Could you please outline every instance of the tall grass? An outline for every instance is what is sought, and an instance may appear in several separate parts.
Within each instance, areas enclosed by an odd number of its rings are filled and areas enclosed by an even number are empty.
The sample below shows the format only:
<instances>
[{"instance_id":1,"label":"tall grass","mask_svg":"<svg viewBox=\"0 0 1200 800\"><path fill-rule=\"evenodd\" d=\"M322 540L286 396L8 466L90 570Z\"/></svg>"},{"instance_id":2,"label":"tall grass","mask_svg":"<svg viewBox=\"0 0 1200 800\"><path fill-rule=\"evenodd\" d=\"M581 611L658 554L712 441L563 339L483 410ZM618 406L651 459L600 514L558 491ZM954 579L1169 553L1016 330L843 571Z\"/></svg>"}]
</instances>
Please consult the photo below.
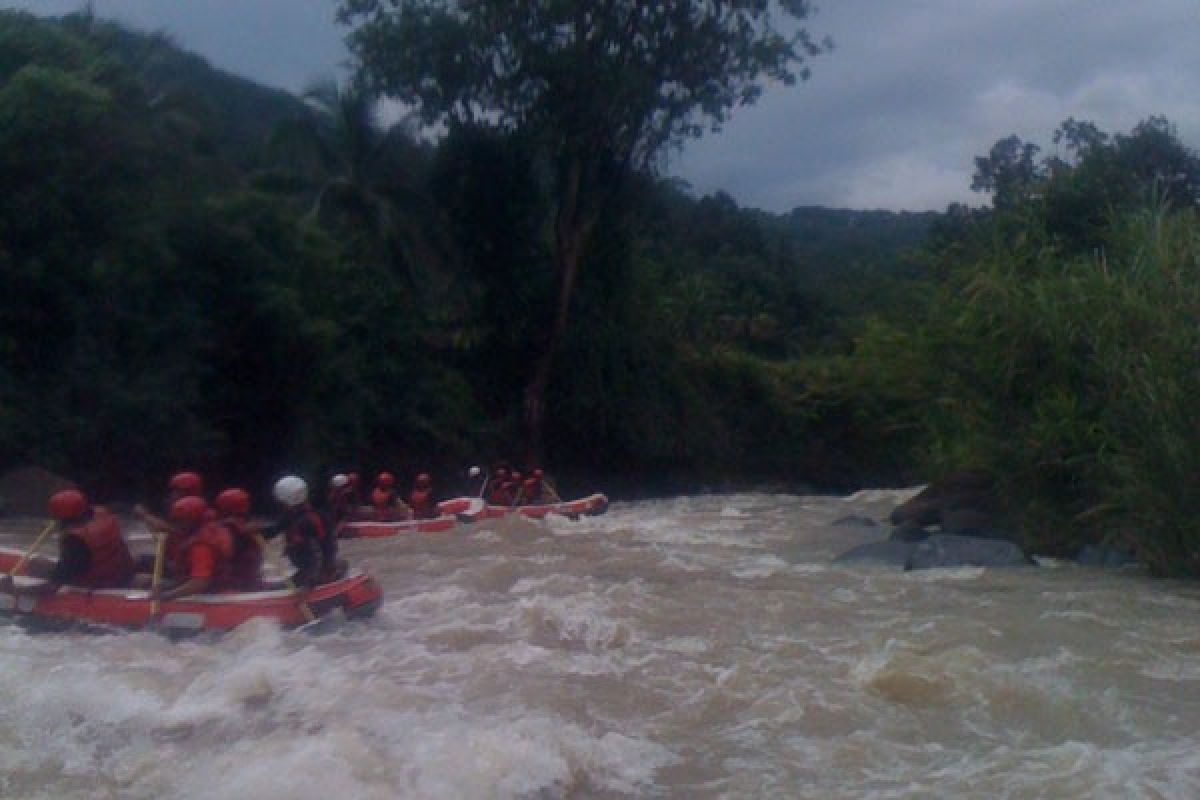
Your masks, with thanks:
<instances>
[{"instance_id":1,"label":"tall grass","mask_svg":"<svg viewBox=\"0 0 1200 800\"><path fill-rule=\"evenodd\" d=\"M963 466L985 468L997 475L1030 547L1042 553L1073 554L1082 544L1114 542L1130 546L1160 575L1200 574L1200 220L1194 212L1170 213L1162 205L1122 217L1112 225L1106 247L1086 256L1065 257L1034 229L994 239L960 263L947 284L934 294L918 323L869 326L851 362L860 375L887 376L893 395L887 415L905 424L915 418L922 430L920 456L930 474Z\"/></svg>"}]
</instances>

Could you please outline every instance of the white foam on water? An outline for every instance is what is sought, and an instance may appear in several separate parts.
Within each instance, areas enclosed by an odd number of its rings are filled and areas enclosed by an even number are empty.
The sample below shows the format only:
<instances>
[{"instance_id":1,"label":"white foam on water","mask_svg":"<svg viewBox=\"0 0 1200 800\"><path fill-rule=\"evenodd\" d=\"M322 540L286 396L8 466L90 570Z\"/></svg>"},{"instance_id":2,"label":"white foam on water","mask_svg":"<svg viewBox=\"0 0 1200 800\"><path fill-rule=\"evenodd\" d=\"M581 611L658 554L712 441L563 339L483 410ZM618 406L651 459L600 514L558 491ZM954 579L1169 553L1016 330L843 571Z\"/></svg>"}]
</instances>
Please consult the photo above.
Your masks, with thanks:
<instances>
[{"instance_id":1,"label":"white foam on water","mask_svg":"<svg viewBox=\"0 0 1200 800\"><path fill-rule=\"evenodd\" d=\"M856 506L869 506L882 503L892 505L898 505L910 499L924 489L924 485L915 487L891 489L871 489L861 490L840 498L840 502L845 505Z\"/></svg>"},{"instance_id":2,"label":"white foam on water","mask_svg":"<svg viewBox=\"0 0 1200 800\"><path fill-rule=\"evenodd\" d=\"M395 796L438 799L517 798L536 796L566 796L585 789L633 794L650 784L657 770L676 759L669 749L649 740L611 731L592 733L556 717L538 714L513 718L478 718L456 708L422 714L402 713L387 717L376 715L367 725L389 757Z\"/></svg>"},{"instance_id":3,"label":"white foam on water","mask_svg":"<svg viewBox=\"0 0 1200 800\"><path fill-rule=\"evenodd\" d=\"M792 565L777 556L771 555L764 555L753 558L741 560L731 571L732 575L737 578L746 580L751 579L768 577L792 569Z\"/></svg>"},{"instance_id":4,"label":"white foam on water","mask_svg":"<svg viewBox=\"0 0 1200 800\"><path fill-rule=\"evenodd\" d=\"M501 521L466 535L355 543L345 553L370 552L386 594L378 616L313 637L256 622L229 635L174 643L155 635L30 634L0 625L0 796L77 800L163 798L386 798L791 797L1200 798L1200 697L1190 690L1200 679L1200 641L1192 622L1200 596L1191 586L1075 570L847 571L829 566L832 519L850 514L884 518L899 495L876 492L850 498L728 495L615 505L605 516L535 524Z\"/></svg>"},{"instance_id":5,"label":"white foam on water","mask_svg":"<svg viewBox=\"0 0 1200 800\"><path fill-rule=\"evenodd\" d=\"M914 570L904 573L909 580L927 583L952 582L964 582L975 581L983 577L987 571L985 567L967 567L948 567Z\"/></svg>"},{"instance_id":6,"label":"white foam on water","mask_svg":"<svg viewBox=\"0 0 1200 800\"><path fill-rule=\"evenodd\" d=\"M520 599L518 605L520 623L527 638L535 643L572 650L582 649L591 652L623 647L629 644L632 633L630 627L611 614L609 605L598 596L590 594L578 594L566 597L552 597L541 595Z\"/></svg>"}]
</instances>

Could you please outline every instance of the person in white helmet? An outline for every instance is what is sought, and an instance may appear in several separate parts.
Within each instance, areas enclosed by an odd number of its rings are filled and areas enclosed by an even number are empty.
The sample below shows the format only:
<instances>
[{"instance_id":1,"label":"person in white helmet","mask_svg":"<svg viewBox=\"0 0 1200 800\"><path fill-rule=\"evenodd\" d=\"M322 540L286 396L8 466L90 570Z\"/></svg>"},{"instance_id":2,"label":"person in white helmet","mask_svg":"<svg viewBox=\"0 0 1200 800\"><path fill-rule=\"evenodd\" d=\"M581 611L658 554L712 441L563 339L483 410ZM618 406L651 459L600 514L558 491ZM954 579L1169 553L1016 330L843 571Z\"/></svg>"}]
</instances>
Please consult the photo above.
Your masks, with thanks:
<instances>
[{"instance_id":1,"label":"person in white helmet","mask_svg":"<svg viewBox=\"0 0 1200 800\"><path fill-rule=\"evenodd\" d=\"M347 474L339 473L331 477L327 495L327 515L335 534L342 523L352 518L356 510L357 504L355 500L356 488Z\"/></svg>"},{"instance_id":2,"label":"person in white helmet","mask_svg":"<svg viewBox=\"0 0 1200 800\"><path fill-rule=\"evenodd\" d=\"M308 487L304 480L296 476L288 475L276 482L273 491L275 499L283 509L283 516L279 522L265 530L262 535L269 539L283 533L285 541L285 553L296 569L291 579L298 585L310 586L337 579L345 566L336 559L337 544L335 536L308 501Z\"/></svg>"}]
</instances>

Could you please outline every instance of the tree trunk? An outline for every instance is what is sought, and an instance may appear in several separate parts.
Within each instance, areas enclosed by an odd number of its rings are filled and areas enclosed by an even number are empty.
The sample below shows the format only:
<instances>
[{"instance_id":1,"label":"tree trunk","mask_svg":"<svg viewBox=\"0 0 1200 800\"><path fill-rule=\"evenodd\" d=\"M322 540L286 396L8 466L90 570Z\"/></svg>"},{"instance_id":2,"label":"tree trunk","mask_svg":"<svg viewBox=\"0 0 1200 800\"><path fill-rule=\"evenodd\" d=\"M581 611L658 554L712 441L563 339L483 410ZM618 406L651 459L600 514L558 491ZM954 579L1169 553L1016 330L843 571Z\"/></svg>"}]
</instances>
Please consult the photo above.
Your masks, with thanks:
<instances>
[{"instance_id":1,"label":"tree trunk","mask_svg":"<svg viewBox=\"0 0 1200 800\"><path fill-rule=\"evenodd\" d=\"M568 168L555 227L555 262L558 286L555 314L543 350L539 355L525 392L524 405L525 445L528 462L541 462L544 452L545 395L550 379L554 360L564 338L572 295L587 228L579 204L583 168L580 159L573 159Z\"/></svg>"}]
</instances>

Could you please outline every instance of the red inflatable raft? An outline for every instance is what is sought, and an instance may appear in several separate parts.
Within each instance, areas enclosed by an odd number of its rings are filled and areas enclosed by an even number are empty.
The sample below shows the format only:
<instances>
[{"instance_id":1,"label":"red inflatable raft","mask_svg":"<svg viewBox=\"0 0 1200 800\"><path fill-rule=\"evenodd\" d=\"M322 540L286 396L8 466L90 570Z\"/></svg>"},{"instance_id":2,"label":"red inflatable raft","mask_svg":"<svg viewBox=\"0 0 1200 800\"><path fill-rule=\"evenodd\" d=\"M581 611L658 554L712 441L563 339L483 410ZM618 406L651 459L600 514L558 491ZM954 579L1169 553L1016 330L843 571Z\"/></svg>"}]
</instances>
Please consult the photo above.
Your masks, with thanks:
<instances>
[{"instance_id":1,"label":"red inflatable raft","mask_svg":"<svg viewBox=\"0 0 1200 800\"><path fill-rule=\"evenodd\" d=\"M160 603L156 615L148 592L140 589L89 590L63 586L56 594L41 596L0 593L0 612L33 621L58 625L75 623L105 627L137 628L151 626L168 633L194 633L204 631L228 631L251 619L267 618L289 627L310 622L303 608L304 603L318 619L340 608L348 618L372 615L382 603L382 589L370 575L356 571L339 580L304 591L289 589L281 585L256 592L197 595ZM16 565L23 551L0 547L0 572L6 573ZM24 571L32 576L47 575L54 560L39 557L31 560ZM40 578L19 576L15 580L17 585L36 583Z\"/></svg>"},{"instance_id":2,"label":"red inflatable raft","mask_svg":"<svg viewBox=\"0 0 1200 800\"><path fill-rule=\"evenodd\" d=\"M410 519L388 520L356 519L341 523L338 528L338 538L381 538L414 533L444 533L452 530L460 523L469 523L485 517L486 506L481 499L461 497L438 503L439 516L431 519L414 520Z\"/></svg>"},{"instance_id":3,"label":"red inflatable raft","mask_svg":"<svg viewBox=\"0 0 1200 800\"><path fill-rule=\"evenodd\" d=\"M608 508L608 500L605 495L598 493L580 499L544 505L525 505L512 507L488 505L485 514L486 518L498 518L516 514L529 518L540 519L552 514L573 517L603 514Z\"/></svg>"},{"instance_id":4,"label":"red inflatable raft","mask_svg":"<svg viewBox=\"0 0 1200 800\"><path fill-rule=\"evenodd\" d=\"M342 522L338 528L338 536L343 539L358 538L381 538L414 533L443 533L453 530L458 524L457 516L441 515L432 519L417 520L373 521L366 520Z\"/></svg>"}]
</instances>

